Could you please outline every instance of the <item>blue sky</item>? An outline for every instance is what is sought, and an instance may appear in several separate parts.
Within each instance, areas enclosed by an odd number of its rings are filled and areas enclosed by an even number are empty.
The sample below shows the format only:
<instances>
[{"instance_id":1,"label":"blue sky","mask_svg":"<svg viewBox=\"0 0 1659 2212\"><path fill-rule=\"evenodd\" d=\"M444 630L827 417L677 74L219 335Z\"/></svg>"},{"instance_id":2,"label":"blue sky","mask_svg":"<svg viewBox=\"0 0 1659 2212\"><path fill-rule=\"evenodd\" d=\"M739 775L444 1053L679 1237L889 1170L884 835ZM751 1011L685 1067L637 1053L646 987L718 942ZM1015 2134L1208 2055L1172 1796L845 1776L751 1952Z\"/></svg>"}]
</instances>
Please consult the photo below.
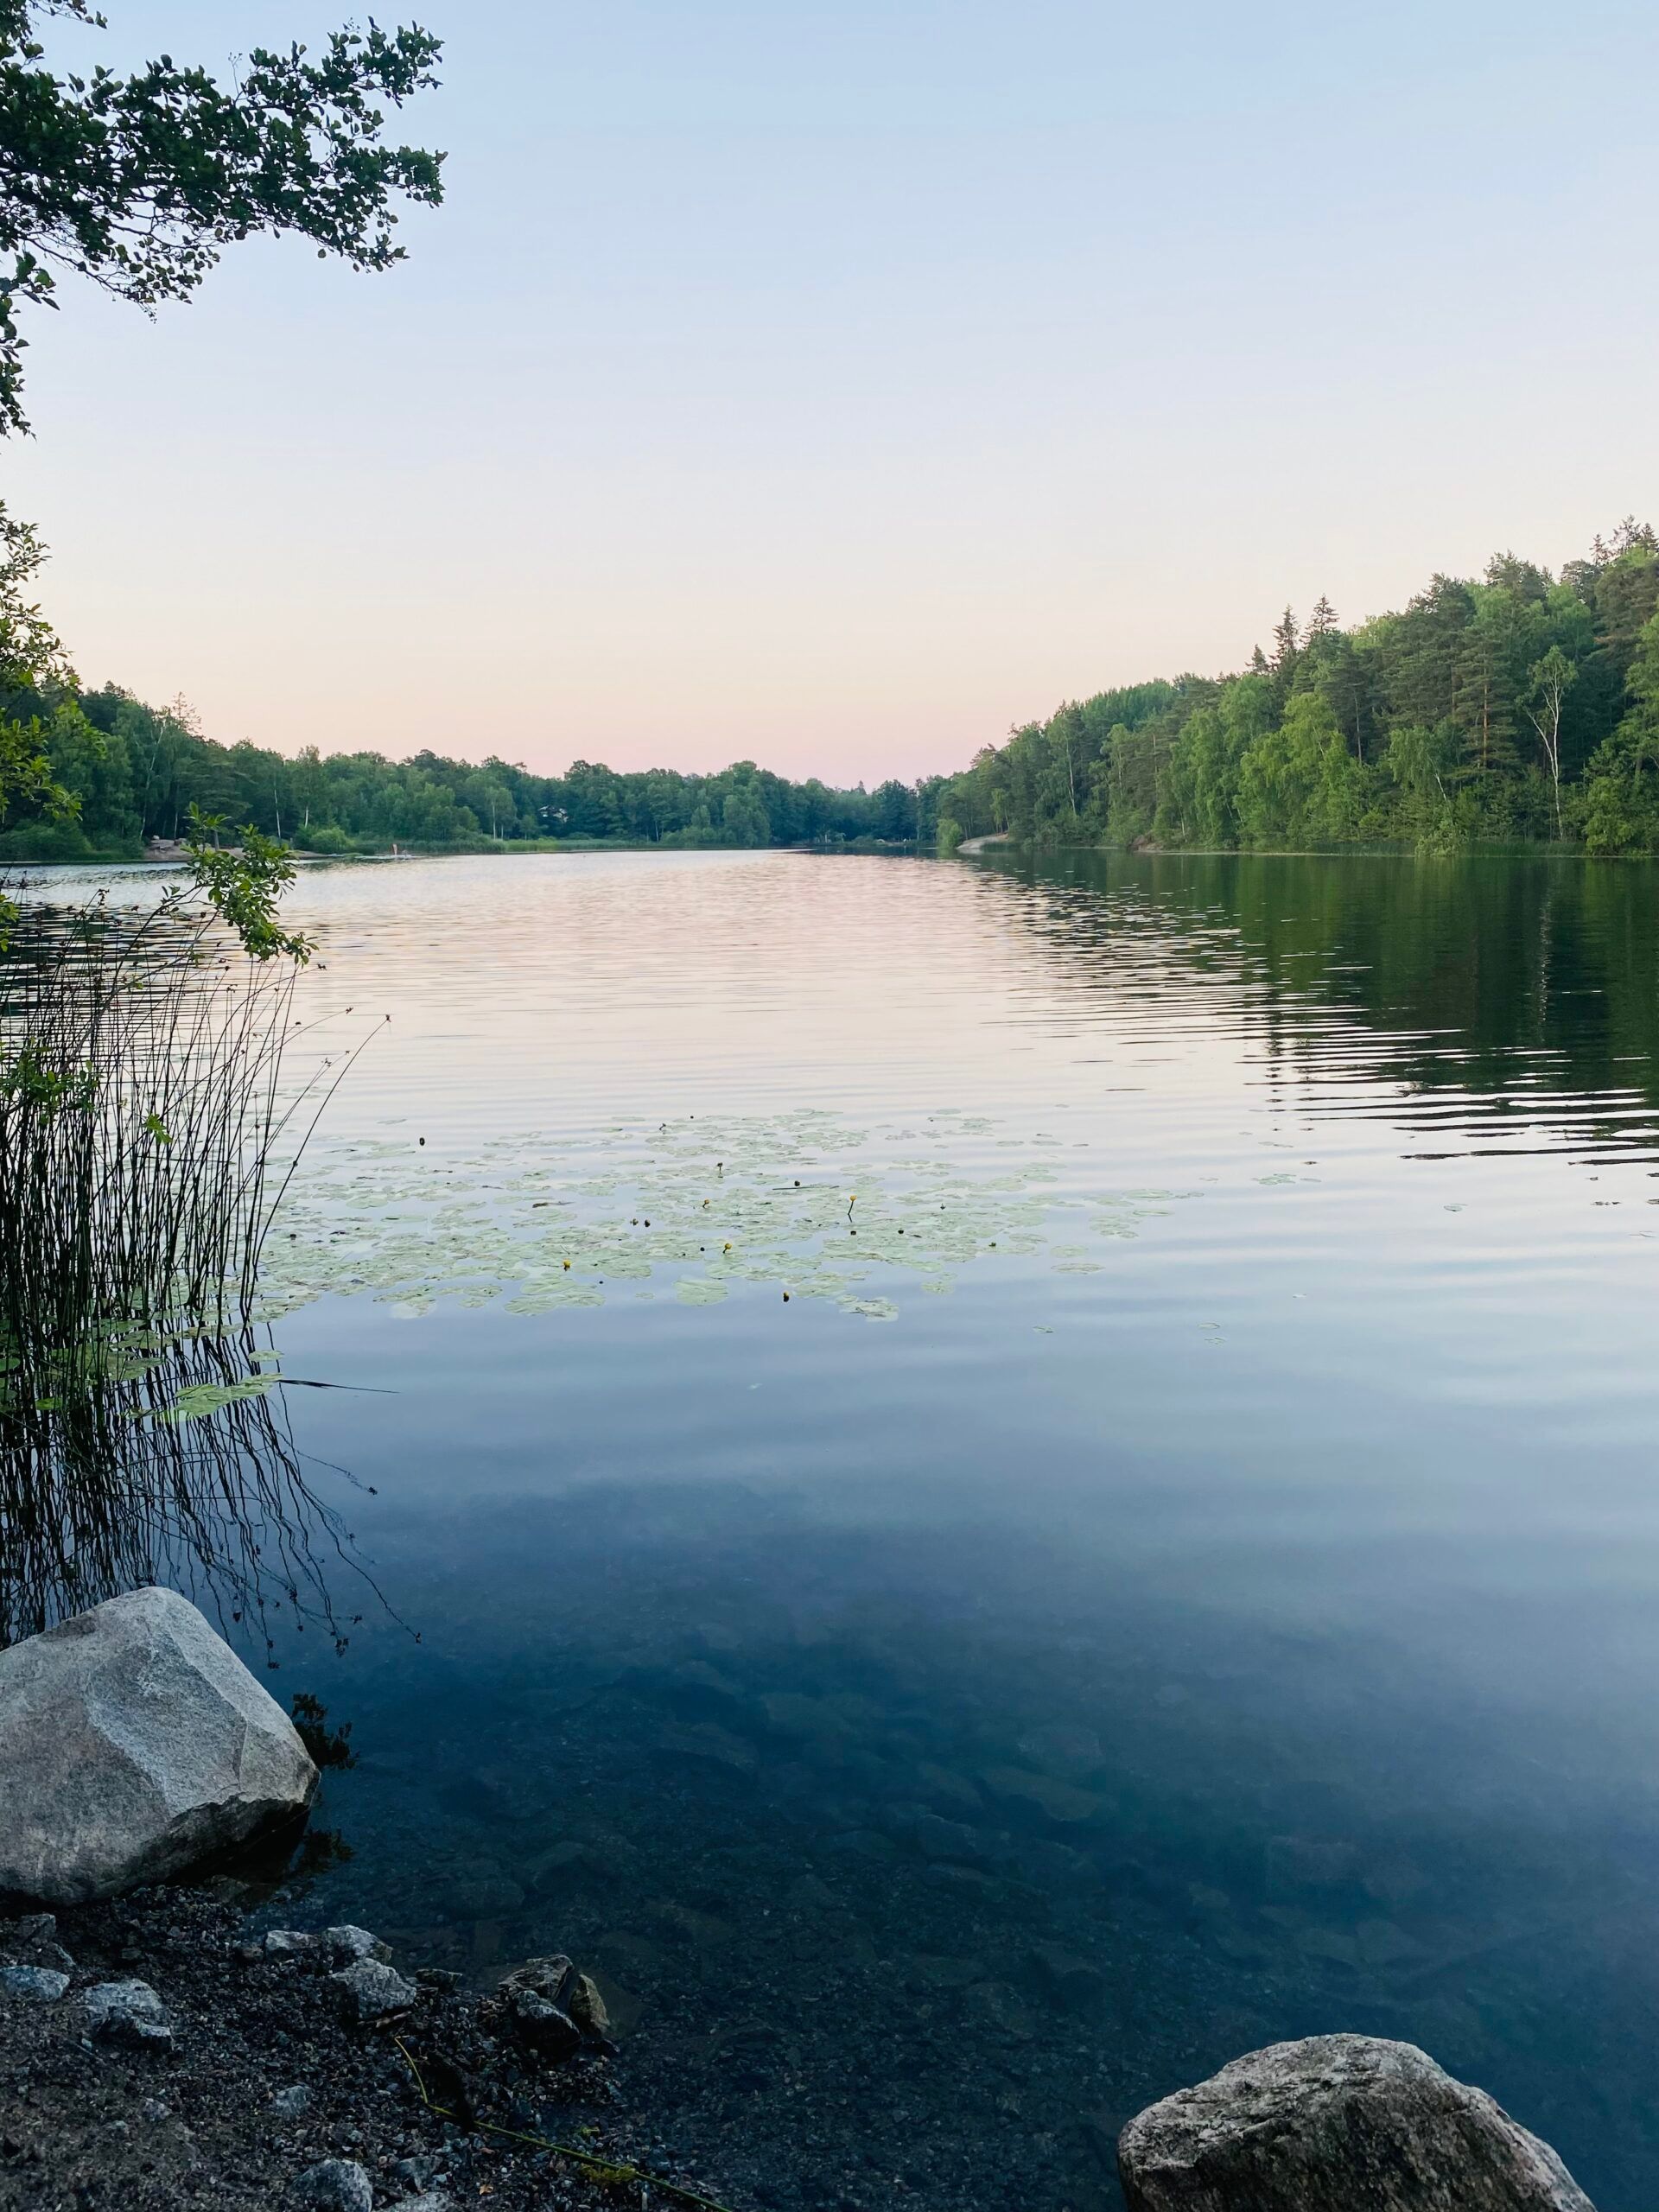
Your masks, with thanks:
<instances>
[{"instance_id":1,"label":"blue sky","mask_svg":"<svg viewBox=\"0 0 1659 2212\"><path fill-rule=\"evenodd\" d=\"M355 278L293 244L235 250L194 305L146 319L67 283L60 315L33 319L29 397L37 436L6 453L6 496L54 544L46 594L86 677L194 702L213 734L269 742L711 767L739 755L841 779L944 768L1059 700L1153 673L1236 666L1284 606L1328 594L1349 620L1400 602L1434 567L1471 570L1500 545L1559 562L1629 510L1659 514L1654 397L1659 298L1650 217L1659 16L1650 6L1281 6L1020 4L543 5L426 0L420 18L447 39L443 88L409 112L407 136L448 149L447 207L404 222L410 263L382 279ZM203 60L327 29L340 13L305 0L107 0L109 34L64 33L62 54Z\"/></svg>"}]
</instances>

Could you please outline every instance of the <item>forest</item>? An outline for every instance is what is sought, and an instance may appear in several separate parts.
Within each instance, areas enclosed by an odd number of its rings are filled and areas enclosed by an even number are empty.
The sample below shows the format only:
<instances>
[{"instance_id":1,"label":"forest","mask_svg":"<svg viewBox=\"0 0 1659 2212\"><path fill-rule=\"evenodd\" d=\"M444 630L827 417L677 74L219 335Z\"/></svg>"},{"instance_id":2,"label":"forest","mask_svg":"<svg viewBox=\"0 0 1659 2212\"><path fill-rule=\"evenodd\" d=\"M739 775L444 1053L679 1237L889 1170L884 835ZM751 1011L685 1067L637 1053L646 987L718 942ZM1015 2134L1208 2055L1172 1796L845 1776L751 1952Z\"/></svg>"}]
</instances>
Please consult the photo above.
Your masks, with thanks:
<instances>
[{"instance_id":1,"label":"forest","mask_svg":"<svg viewBox=\"0 0 1659 2212\"><path fill-rule=\"evenodd\" d=\"M187 830L194 811L326 855L404 848L460 850L594 842L676 847L939 845L1000 831L1032 844L1266 851L1393 844L1451 853L1482 842L1572 843L1605 855L1659 852L1659 534L1630 519L1558 574L1505 552L1476 580L1438 575L1404 608L1345 629L1324 598L1301 624L1290 610L1240 674L1157 679L1109 690L1016 728L957 776L836 790L815 779L794 783L745 760L707 776L663 769L623 772L579 759L561 775L542 775L495 756L476 763L423 751L405 759L302 745L292 753L213 741L181 702L158 709L116 686L83 691L57 650L18 652L18 625L36 615L14 588L0 612L0 739L35 772L0 779L0 861L130 857ZM19 583L39 564L32 542L17 564Z\"/></svg>"},{"instance_id":2,"label":"forest","mask_svg":"<svg viewBox=\"0 0 1659 2212\"><path fill-rule=\"evenodd\" d=\"M149 839L175 840L188 830L193 810L229 824L249 824L305 852L340 855L389 849L481 850L542 841L751 848L789 844L912 843L932 834L932 817L918 824L918 792L894 780L871 791L832 789L817 779L793 783L744 761L709 776L663 770L623 772L578 760L560 776L543 776L493 756L478 765L424 751L397 762L373 752L324 753L314 744L289 754L243 743L225 746L203 734L184 703L158 709L112 686L83 694L63 687L54 696L13 696L3 709L28 731L54 786L71 801L48 817L19 785L11 821L0 829L0 861L137 857Z\"/></svg>"},{"instance_id":3,"label":"forest","mask_svg":"<svg viewBox=\"0 0 1659 2212\"><path fill-rule=\"evenodd\" d=\"M1206 849L1294 849L1402 843L1429 851L1459 851L1479 841L1578 842L1595 854L1659 851L1659 535L1631 519L1556 574L1508 552L1493 557L1478 580L1438 575L1404 608L1345 630L1325 598L1300 624L1290 609L1243 672L1215 679L1189 675L1107 691L1015 729L933 796L939 845L948 850L966 836L1004 831L1036 845L1095 844Z\"/></svg>"}]
</instances>

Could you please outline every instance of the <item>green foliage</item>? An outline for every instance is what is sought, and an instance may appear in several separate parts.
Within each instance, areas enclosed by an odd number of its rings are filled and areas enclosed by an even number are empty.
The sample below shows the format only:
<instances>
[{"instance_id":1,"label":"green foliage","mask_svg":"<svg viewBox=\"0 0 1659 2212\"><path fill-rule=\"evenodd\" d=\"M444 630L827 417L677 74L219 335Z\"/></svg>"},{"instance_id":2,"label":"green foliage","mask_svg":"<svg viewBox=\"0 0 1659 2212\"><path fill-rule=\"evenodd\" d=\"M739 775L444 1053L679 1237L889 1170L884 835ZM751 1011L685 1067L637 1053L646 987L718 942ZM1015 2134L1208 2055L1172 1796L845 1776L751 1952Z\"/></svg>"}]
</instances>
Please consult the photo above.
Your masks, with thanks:
<instances>
[{"instance_id":1,"label":"green foliage","mask_svg":"<svg viewBox=\"0 0 1659 2212\"><path fill-rule=\"evenodd\" d=\"M1659 852L1659 613L1650 616L1638 635L1628 666L1625 690L1630 706L1616 728L1590 759L1579 798L1579 817L1585 844L1593 853Z\"/></svg>"},{"instance_id":2,"label":"green foliage","mask_svg":"<svg viewBox=\"0 0 1659 2212\"><path fill-rule=\"evenodd\" d=\"M45 19L58 16L102 28L87 0L0 0L0 142L8 151L0 175L0 251L11 257L10 272L0 280L0 433L23 429L19 303L55 306L54 269L68 269L146 309L193 296L227 244L257 233L296 234L359 270L380 271L402 257L391 237L397 196L432 206L442 199L441 155L384 143L383 101L396 108L433 83L440 42L421 29L347 28L330 35L315 60L297 44L281 53L254 48L227 86L164 54L124 77L100 66L84 75L49 67L38 33Z\"/></svg>"},{"instance_id":3,"label":"green foliage","mask_svg":"<svg viewBox=\"0 0 1659 2212\"><path fill-rule=\"evenodd\" d=\"M939 778L911 787L893 780L874 790L833 790L815 779L795 783L745 761L707 777L661 770L624 772L579 760L561 776L543 776L493 755L480 766L423 751L399 762L373 753L323 754L311 746L292 756L242 743L226 747L202 734L183 702L157 709L113 687L83 696L42 736L50 771L73 805L71 845L40 814L20 811L15 855L39 859L137 855L145 839L183 840L194 811L308 853L340 855L402 847L505 851L536 842L620 841L672 848L931 843L937 833Z\"/></svg>"},{"instance_id":4,"label":"green foliage","mask_svg":"<svg viewBox=\"0 0 1659 2212\"><path fill-rule=\"evenodd\" d=\"M1659 851L1659 536L1631 519L1556 576L1510 552L1495 556L1479 580L1437 575L1404 608L1344 632L1323 598L1303 628L1288 608L1244 673L1212 681L1192 676L1108 692L1020 728L936 791L931 805L965 836L1004 829L1033 845L1103 842L1231 849L1405 842L1433 853L1460 851L1478 837L1560 839L1576 829L1593 851Z\"/></svg>"},{"instance_id":5,"label":"green foliage","mask_svg":"<svg viewBox=\"0 0 1659 2212\"><path fill-rule=\"evenodd\" d=\"M58 779L54 753L73 744L82 726L72 700L76 680L54 630L29 594L46 556L34 527L13 518L0 502L0 832L25 817L60 823L73 819L79 804L76 793Z\"/></svg>"},{"instance_id":6,"label":"green foliage","mask_svg":"<svg viewBox=\"0 0 1659 2212\"><path fill-rule=\"evenodd\" d=\"M261 963L283 954L302 964L309 959L313 945L303 935L283 931L275 916L281 894L294 880L295 868L287 849L249 823L240 830L240 846L227 849L217 845L218 832L224 827L221 817L205 816L193 807L187 849L190 855L193 885L205 895L216 913L235 931L250 957Z\"/></svg>"}]
</instances>

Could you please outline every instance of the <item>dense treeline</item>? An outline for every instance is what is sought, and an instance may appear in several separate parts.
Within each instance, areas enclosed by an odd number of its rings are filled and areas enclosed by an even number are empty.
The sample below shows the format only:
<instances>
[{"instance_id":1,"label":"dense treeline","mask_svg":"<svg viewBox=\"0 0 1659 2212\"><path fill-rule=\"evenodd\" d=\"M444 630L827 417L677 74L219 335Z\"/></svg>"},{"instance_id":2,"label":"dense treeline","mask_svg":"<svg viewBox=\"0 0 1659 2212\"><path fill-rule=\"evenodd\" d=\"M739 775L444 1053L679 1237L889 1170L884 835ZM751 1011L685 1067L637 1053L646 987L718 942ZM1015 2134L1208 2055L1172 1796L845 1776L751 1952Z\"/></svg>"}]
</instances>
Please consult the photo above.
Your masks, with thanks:
<instances>
[{"instance_id":1,"label":"dense treeline","mask_svg":"<svg viewBox=\"0 0 1659 2212\"><path fill-rule=\"evenodd\" d=\"M4 709L14 721L33 726L54 783L74 800L73 812L50 822L19 796L13 827L0 818L0 857L51 859L137 855L149 838L175 839L188 825L192 807L233 824L251 823L306 850L337 853L399 844L463 849L533 840L624 840L671 846L757 847L777 844L909 842L934 831L926 795L891 780L874 791L831 789L816 779L794 784L746 761L706 777L662 770L625 773L580 760L561 776L541 776L494 757L477 765L424 752L398 762L372 752L326 754L309 746L292 757L245 743L225 747L200 734L187 708L156 709L112 687L90 694L10 698Z\"/></svg>"},{"instance_id":2,"label":"dense treeline","mask_svg":"<svg viewBox=\"0 0 1659 2212\"><path fill-rule=\"evenodd\" d=\"M1344 631L1324 599L1302 627L1287 608L1268 654L1259 647L1247 671L1216 680L1188 676L1107 692L1014 731L935 796L940 843L948 849L963 836L1004 830L1039 845L1099 842L1210 849L1294 849L1404 841L1431 849L1458 850L1477 839L1580 840L1595 853L1656 852L1659 839L1659 535L1631 520L1557 575L1508 553L1493 558L1479 582L1438 575L1404 609Z\"/></svg>"},{"instance_id":3,"label":"dense treeline","mask_svg":"<svg viewBox=\"0 0 1659 2212\"><path fill-rule=\"evenodd\" d=\"M1345 631L1323 599L1303 627L1289 611L1243 673L1212 679L1191 675L1110 690L1016 730L955 779L844 790L787 780L745 760L707 777L658 770L622 772L581 760L553 777L493 757L478 765L425 752L397 762L376 753L289 754L208 739L183 705L157 710L116 687L82 694L36 611L0 588L0 741L18 760L0 779L0 859L133 855L151 837L176 838L196 810L316 851L501 846L546 840L698 846L940 842L1003 830L1039 846L1100 843L1217 849L1308 849L1397 842L1449 852L1479 840L1580 841L1592 853L1659 853L1659 534L1631 520L1557 575L1509 553L1494 558L1478 582L1438 575L1404 609ZM0 587L25 580L40 561L31 540L10 575L0 562ZM48 782L60 801L42 814Z\"/></svg>"}]
</instances>

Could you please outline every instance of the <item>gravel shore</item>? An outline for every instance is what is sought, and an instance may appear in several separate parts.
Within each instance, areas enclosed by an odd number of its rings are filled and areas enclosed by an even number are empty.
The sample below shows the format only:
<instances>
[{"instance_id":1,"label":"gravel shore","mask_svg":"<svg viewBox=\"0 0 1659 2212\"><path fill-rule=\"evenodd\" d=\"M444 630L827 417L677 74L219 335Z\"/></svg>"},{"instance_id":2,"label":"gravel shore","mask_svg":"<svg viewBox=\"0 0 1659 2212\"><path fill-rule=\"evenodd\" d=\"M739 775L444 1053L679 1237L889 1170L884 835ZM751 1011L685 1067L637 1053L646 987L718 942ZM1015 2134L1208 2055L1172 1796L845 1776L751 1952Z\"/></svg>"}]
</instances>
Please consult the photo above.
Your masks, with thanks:
<instances>
[{"instance_id":1,"label":"gravel shore","mask_svg":"<svg viewBox=\"0 0 1659 2212\"><path fill-rule=\"evenodd\" d=\"M574 1977L570 2007L588 2032L574 2052L563 2012L555 2049L542 2030L553 2009L543 1997L465 1993L446 1976L413 1972L360 1929L306 1936L291 1948L251 1932L240 1909L199 1891L159 1887L109 1904L0 1923L0 2212L151 2212L196 2202L219 2212L361 2211L369 2205L435 2212L488 2202L493 2212L546 2211L642 2201L565 2157L493 2130L574 2141L592 2158L628 2165L645 2130L630 2124L626 2069L602 2044L603 2010L590 2022ZM680 2196L652 2185L650 2200L668 2207L713 2187L682 2174Z\"/></svg>"}]
</instances>

